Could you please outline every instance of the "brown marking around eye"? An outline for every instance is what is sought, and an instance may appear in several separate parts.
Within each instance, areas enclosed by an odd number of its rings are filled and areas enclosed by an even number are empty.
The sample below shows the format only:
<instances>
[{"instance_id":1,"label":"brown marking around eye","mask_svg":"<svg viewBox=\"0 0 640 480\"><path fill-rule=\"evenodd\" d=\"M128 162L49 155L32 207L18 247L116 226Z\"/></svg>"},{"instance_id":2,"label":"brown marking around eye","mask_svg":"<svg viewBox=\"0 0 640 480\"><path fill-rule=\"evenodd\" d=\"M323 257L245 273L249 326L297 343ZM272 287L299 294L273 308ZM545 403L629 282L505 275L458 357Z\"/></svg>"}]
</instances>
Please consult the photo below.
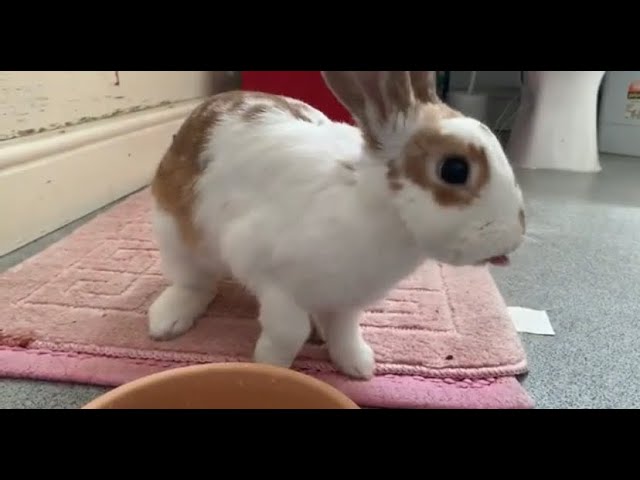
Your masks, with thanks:
<instances>
[{"instance_id":1,"label":"brown marking around eye","mask_svg":"<svg viewBox=\"0 0 640 480\"><path fill-rule=\"evenodd\" d=\"M387 162L387 179L390 190L394 192L400 191L403 187L401 180L402 177L409 177L406 170L410 171L414 178L423 178L427 171L417 162L407 162L406 159L401 162L394 160ZM462 117L461 113L442 103L426 104L421 106L419 112L419 122L424 125L437 125L441 120L451 118Z\"/></svg>"},{"instance_id":2,"label":"brown marking around eye","mask_svg":"<svg viewBox=\"0 0 640 480\"><path fill-rule=\"evenodd\" d=\"M489 163L485 152L482 147L471 144L452 136L441 134L438 130L427 128L414 135L405 148L405 155L403 161L403 174L411 181L426 191L430 191L433 195L434 200L440 205L447 207L455 206L460 207L471 204L478 196L489 180ZM451 155L462 156L470 162L473 173L469 184L462 186L454 186L446 185L437 178L437 168L442 159Z\"/></svg>"}]
</instances>

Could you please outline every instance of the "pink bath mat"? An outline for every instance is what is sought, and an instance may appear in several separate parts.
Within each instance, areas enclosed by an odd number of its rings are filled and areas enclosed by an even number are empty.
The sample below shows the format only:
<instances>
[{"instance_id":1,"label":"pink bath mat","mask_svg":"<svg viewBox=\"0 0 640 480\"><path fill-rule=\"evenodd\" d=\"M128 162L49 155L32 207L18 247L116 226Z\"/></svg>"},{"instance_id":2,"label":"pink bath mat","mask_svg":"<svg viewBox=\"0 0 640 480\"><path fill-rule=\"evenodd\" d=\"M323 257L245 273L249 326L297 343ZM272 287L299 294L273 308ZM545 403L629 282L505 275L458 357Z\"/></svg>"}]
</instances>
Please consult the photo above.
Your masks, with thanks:
<instances>
[{"instance_id":1,"label":"pink bath mat","mask_svg":"<svg viewBox=\"0 0 640 480\"><path fill-rule=\"evenodd\" d=\"M49 248L0 276L0 376L115 386L158 371L198 363L234 361L249 361L259 332L256 302L234 283L225 283L206 316L185 336L170 342L153 342L147 335L146 310L167 283L160 272L159 257L151 233L149 191L144 189L88 223ZM378 365L375 378L369 381L351 381L334 370L322 345L307 344L294 367L334 385L363 407L398 408L532 408L532 401L515 377L526 371L526 356L502 298L487 268L454 268L427 263L388 294L387 298L362 315L363 332L375 351Z\"/></svg>"}]
</instances>

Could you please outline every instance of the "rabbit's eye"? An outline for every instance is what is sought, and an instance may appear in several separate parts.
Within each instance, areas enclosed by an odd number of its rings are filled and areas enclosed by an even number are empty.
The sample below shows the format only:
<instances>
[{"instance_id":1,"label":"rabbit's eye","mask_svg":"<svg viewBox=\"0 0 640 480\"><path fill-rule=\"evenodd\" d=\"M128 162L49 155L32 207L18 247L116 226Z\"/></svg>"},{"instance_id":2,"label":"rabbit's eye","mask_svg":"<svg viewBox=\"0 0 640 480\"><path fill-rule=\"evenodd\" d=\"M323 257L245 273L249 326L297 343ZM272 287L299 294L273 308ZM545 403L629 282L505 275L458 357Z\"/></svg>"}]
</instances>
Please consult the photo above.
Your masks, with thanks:
<instances>
[{"instance_id":1,"label":"rabbit's eye","mask_svg":"<svg viewBox=\"0 0 640 480\"><path fill-rule=\"evenodd\" d=\"M450 185L463 185L467 183L470 173L470 167L468 161L464 157L458 156L451 156L443 159L440 165L439 171L438 173L441 180Z\"/></svg>"}]
</instances>

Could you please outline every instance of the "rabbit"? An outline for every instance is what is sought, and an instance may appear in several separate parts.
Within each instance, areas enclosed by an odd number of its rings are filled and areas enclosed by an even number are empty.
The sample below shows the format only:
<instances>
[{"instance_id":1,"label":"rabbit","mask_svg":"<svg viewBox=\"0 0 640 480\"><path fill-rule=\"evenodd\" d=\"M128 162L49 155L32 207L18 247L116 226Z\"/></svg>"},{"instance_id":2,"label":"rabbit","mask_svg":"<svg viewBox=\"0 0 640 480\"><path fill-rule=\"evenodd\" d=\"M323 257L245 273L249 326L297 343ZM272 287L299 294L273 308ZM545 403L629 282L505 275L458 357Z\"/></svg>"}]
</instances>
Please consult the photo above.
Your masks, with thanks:
<instances>
[{"instance_id":1,"label":"rabbit","mask_svg":"<svg viewBox=\"0 0 640 480\"><path fill-rule=\"evenodd\" d=\"M258 301L261 332L253 350L253 361L290 369L314 329L322 336L335 369L354 379L369 380L375 373L375 354L364 338L359 323L361 313L428 260L454 266L503 265L523 241L525 230L523 195L500 142L484 124L448 107L437 95L434 71L323 71L325 85L351 114L355 124L335 122L308 104L292 98L250 91L229 91L208 98L186 119L159 165L151 186L153 201L153 228L165 274L170 284L149 307L149 336L158 341L174 339L189 330L216 296L216 283L228 276L243 285Z\"/></svg>"}]
</instances>

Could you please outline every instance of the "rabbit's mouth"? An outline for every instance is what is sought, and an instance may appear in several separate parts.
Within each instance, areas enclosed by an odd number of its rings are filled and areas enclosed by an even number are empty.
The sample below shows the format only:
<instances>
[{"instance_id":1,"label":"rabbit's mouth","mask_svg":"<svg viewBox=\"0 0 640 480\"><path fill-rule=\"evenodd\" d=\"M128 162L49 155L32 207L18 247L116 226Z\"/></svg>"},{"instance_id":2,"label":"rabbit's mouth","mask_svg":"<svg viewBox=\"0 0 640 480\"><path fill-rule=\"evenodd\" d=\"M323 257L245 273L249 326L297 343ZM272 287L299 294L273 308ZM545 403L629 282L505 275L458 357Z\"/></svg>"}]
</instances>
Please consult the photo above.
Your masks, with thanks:
<instances>
[{"instance_id":1,"label":"rabbit's mouth","mask_svg":"<svg viewBox=\"0 0 640 480\"><path fill-rule=\"evenodd\" d=\"M481 262L479 263L482 265L486 264L490 264L496 266L500 266L502 267L510 265L510 260L508 256L506 255L502 255L500 256L492 257Z\"/></svg>"}]
</instances>

